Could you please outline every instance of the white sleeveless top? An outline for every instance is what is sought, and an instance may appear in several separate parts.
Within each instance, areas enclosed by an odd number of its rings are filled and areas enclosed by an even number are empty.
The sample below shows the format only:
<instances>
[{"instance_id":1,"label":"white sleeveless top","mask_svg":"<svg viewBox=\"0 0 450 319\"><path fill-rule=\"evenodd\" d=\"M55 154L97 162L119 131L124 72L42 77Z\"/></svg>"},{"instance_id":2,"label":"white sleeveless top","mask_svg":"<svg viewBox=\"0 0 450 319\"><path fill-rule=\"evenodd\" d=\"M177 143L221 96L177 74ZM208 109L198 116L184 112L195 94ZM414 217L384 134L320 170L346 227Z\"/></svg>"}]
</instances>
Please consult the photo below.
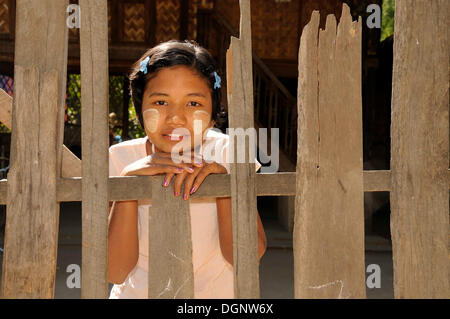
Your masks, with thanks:
<instances>
[{"instance_id":1,"label":"white sleeveless top","mask_svg":"<svg viewBox=\"0 0 450 319\"><path fill-rule=\"evenodd\" d=\"M194 287L194 297L203 299L210 298L234 298L234 290L233 267L223 258L220 247L216 198L204 198L200 199L190 198L191 231L193 255ZM138 200L138 223L139 255L137 264L122 284L113 286L109 299L124 298L148 298L148 212L152 200ZM130 140L113 145L109 149L109 176L119 176L123 168L137 160L147 156L146 145L148 137ZM229 136L210 128L206 133L203 147L215 143L222 152L222 161L215 160L230 172L230 165L226 160ZM255 158L255 166L257 171L261 166ZM203 152L204 158L208 158L207 152ZM173 187L171 182L169 187Z\"/></svg>"}]
</instances>

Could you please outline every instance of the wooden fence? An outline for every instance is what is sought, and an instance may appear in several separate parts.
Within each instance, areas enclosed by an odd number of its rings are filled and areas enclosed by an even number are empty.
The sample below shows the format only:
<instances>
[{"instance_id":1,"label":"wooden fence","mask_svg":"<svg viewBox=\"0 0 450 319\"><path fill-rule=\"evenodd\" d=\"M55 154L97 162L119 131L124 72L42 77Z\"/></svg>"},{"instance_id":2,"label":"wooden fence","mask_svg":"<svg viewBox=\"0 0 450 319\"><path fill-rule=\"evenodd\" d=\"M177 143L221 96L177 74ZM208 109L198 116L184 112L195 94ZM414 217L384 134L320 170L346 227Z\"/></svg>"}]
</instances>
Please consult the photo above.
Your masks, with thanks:
<instances>
[{"instance_id":1,"label":"wooden fence","mask_svg":"<svg viewBox=\"0 0 450 319\"><path fill-rule=\"evenodd\" d=\"M193 197L232 197L235 296L239 298L259 298L259 286L257 252L256 196L295 196L294 255L295 298L365 298L363 192L391 191L391 224L394 266L394 292L396 298L449 298L449 258L448 253L450 176L449 172L448 43L448 11L450 4L447 0L423 1L398 0L396 4L392 118L392 150L391 171L362 171L361 43L362 19L352 22L348 6L343 4L343 12L339 25L333 16L328 16L325 30L319 30L319 13L314 12L302 35L299 52L298 139L298 161L295 173L255 174L252 163L231 164L231 175L210 175ZM160 187L163 176L108 177L108 79L107 4L105 0L80 0L82 16L80 33L82 90L82 164L63 145L63 123L67 54L66 1L40 0L17 0L14 108L6 94L0 94L1 121L12 126L11 167L7 180L0 181L0 204L8 205L2 280L2 298L52 298L54 294L59 214L59 202L82 200L82 298L107 298L107 255L108 201L153 198L149 221L149 298L157 298L171 277L174 288L158 298L194 298L194 289L189 204L184 200L172 200L171 190ZM227 60L230 127L250 128L254 124L251 51L250 0L240 0L241 10L240 38L232 38ZM167 254L167 249L187 262L181 262Z\"/></svg>"}]
</instances>

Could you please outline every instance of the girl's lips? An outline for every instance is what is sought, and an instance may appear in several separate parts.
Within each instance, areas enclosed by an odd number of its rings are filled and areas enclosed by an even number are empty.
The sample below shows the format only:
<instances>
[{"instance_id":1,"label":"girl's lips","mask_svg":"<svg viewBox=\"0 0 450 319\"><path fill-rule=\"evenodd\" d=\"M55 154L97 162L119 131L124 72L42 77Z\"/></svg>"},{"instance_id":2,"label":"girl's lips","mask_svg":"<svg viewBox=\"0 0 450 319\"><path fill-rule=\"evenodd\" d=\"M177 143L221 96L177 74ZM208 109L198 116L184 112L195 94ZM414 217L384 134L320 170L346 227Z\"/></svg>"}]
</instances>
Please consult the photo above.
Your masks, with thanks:
<instances>
[{"instance_id":1,"label":"girl's lips","mask_svg":"<svg viewBox=\"0 0 450 319\"><path fill-rule=\"evenodd\" d=\"M184 137L185 136L173 135L168 134L164 134L162 135L164 139L171 141L181 141Z\"/></svg>"}]
</instances>

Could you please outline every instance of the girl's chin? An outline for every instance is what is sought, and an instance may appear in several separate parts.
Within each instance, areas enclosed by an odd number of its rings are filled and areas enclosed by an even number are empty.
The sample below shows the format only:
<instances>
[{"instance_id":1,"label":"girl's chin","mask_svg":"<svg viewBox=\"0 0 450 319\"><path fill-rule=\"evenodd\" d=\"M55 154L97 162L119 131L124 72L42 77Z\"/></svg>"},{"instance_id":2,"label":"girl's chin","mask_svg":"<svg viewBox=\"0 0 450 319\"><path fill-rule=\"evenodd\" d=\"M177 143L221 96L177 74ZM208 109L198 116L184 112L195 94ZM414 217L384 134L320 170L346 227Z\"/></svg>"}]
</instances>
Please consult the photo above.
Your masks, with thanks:
<instances>
[{"instance_id":1,"label":"girl's chin","mask_svg":"<svg viewBox=\"0 0 450 319\"><path fill-rule=\"evenodd\" d=\"M163 143L159 144L161 145L156 144L156 147L163 152L169 153L173 152L177 152L179 153L183 151L187 151L187 150L191 151L194 149L194 145L192 145L189 143L181 141L162 141Z\"/></svg>"}]
</instances>

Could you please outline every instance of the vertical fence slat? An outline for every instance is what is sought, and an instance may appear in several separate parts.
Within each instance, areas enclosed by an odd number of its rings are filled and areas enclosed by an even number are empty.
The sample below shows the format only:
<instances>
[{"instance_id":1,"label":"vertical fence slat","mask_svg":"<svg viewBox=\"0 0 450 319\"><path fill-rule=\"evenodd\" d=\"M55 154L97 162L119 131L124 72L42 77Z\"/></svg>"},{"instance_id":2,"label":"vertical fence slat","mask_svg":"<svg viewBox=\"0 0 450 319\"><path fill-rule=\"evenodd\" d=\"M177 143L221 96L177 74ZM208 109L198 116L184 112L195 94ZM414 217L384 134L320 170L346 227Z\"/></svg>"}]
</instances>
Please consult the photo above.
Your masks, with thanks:
<instances>
[{"instance_id":1,"label":"vertical fence slat","mask_svg":"<svg viewBox=\"0 0 450 319\"><path fill-rule=\"evenodd\" d=\"M7 212L2 281L2 294L4 298L52 298L54 294L58 239L59 205L56 199L56 181L59 176L58 167L58 154L61 150L62 143L58 143L62 136L62 124L56 121L62 119L66 76L67 30L65 23L65 14L66 2L17 0L15 47L15 97L12 117L11 164L8 176ZM33 51L30 55L30 47Z\"/></svg>"},{"instance_id":2,"label":"vertical fence slat","mask_svg":"<svg viewBox=\"0 0 450 319\"><path fill-rule=\"evenodd\" d=\"M163 177L156 176L152 178L152 205L149 209L148 227L149 231L148 284L148 294L149 298L175 298L179 299L194 298L194 281L192 256L191 222L189 200L185 201L179 196L174 198L173 189L169 187L162 187Z\"/></svg>"},{"instance_id":3,"label":"vertical fence slat","mask_svg":"<svg viewBox=\"0 0 450 319\"><path fill-rule=\"evenodd\" d=\"M394 54L391 137L391 176L392 190L390 195L391 203L391 227L394 267L394 298L450 298L448 258L449 210L448 170L449 160L449 80L448 67L449 63L448 22L450 4L449 0L421 1L396 1L395 13Z\"/></svg>"},{"instance_id":4,"label":"vertical fence slat","mask_svg":"<svg viewBox=\"0 0 450 319\"><path fill-rule=\"evenodd\" d=\"M231 163L231 184L233 248L234 274L235 298L259 298L260 294L259 287L259 272L257 226L257 212L255 178L255 164L248 161L250 156L246 155L247 163ZM232 72L226 75L231 78L231 95L229 109L229 128L241 128L245 130L254 126L252 66L252 60L250 14L250 0L240 0L241 17L240 22L240 39L231 36L231 62L229 53L227 58L228 69L232 68ZM230 144L234 144L234 153L236 151L236 144L230 135ZM244 150L247 154L254 145L248 145Z\"/></svg>"},{"instance_id":5,"label":"vertical fence slat","mask_svg":"<svg viewBox=\"0 0 450 319\"><path fill-rule=\"evenodd\" d=\"M80 0L81 21L80 36L81 97L82 107L81 117L82 123L82 281L81 294L82 298L106 298L108 293L107 264L108 198L108 149L109 145L108 128L108 47L107 0Z\"/></svg>"},{"instance_id":6,"label":"vertical fence slat","mask_svg":"<svg viewBox=\"0 0 450 319\"><path fill-rule=\"evenodd\" d=\"M334 15L328 15L326 28L318 33L319 21L319 12L314 11L310 22L305 28L302 35L299 54L298 127L297 186L294 240L295 298L365 298L363 195L362 154L361 57L361 20L352 23L348 6L343 4L342 16L336 32L336 21Z\"/></svg>"}]
</instances>

